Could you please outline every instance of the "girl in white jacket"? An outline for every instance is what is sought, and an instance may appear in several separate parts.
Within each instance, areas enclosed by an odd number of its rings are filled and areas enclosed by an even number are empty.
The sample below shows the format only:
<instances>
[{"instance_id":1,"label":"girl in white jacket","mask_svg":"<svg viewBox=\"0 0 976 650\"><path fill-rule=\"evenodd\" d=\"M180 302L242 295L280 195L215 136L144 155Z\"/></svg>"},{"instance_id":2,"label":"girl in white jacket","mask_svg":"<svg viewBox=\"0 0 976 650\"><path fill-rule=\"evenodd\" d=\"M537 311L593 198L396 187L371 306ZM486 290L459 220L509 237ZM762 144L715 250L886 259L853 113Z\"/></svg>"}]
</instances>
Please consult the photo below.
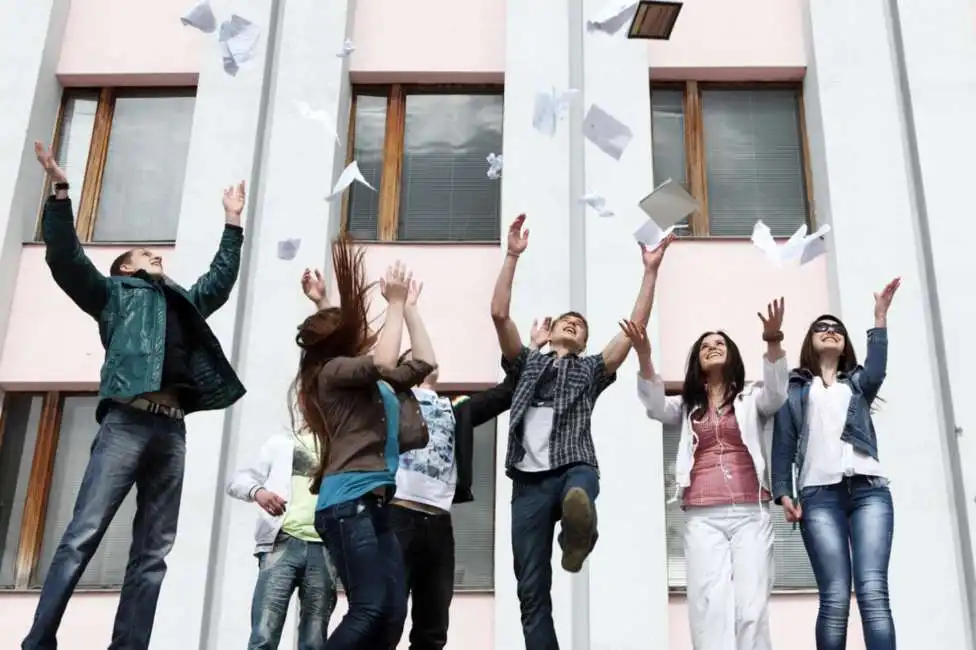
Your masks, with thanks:
<instances>
[{"instance_id":1,"label":"girl in white jacket","mask_svg":"<svg viewBox=\"0 0 976 650\"><path fill-rule=\"evenodd\" d=\"M773 532L767 506L770 496L766 460L771 437L772 418L785 401L789 371L782 346L783 298L768 304L766 317L759 313L767 346L762 381L746 386L744 365L736 344L723 332L706 332L692 345L681 396L666 396L664 380L655 373L646 332L625 321L621 325L637 352L640 364L637 393L649 417L665 424L682 426L675 466L677 491L672 500L681 499L688 516L683 540L687 570L687 603L694 650L770 650L767 604L773 581ZM734 630L730 629L729 607L734 601Z\"/></svg>"}]
</instances>

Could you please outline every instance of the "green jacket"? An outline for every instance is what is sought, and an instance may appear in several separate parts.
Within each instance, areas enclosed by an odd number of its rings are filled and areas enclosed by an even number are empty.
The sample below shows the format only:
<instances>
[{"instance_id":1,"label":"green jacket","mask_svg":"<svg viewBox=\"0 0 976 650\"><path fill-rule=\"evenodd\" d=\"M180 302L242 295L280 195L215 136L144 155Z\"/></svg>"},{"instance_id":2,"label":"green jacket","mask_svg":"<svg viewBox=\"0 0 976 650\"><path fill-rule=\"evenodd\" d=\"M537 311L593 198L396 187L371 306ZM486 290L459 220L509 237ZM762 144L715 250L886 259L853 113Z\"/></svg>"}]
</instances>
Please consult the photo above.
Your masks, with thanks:
<instances>
[{"instance_id":1,"label":"green jacket","mask_svg":"<svg viewBox=\"0 0 976 650\"><path fill-rule=\"evenodd\" d=\"M107 354L101 369L99 395L102 399L95 416L100 422L111 398L127 399L160 389L165 346L166 304L163 289L152 282L135 276L104 276L87 257L77 237L70 198L61 200L52 197L46 202L42 222L42 233L46 248L46 261L57 284L79 307L98 322L100 337ZM220 409L230 406L245 394L245 389L225 356L217 339L204 320L226 303L237 278L244 232L238 227L227 226L209 270L187 291L164 277L166 285L189 302L195 309L187 309L189 336L189 364L197 393L181 405L185 412Z\"/></svg>"}]
</instances>

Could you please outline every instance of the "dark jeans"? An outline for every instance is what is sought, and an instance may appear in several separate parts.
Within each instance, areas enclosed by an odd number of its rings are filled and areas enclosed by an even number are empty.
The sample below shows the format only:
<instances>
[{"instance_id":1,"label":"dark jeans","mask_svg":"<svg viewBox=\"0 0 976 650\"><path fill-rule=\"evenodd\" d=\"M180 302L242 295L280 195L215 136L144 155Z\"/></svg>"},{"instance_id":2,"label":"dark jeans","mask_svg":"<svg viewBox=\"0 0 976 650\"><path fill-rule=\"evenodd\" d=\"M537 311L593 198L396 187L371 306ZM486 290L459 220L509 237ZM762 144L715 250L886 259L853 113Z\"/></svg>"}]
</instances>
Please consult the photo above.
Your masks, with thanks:
<instances>
[{"instance_id":1,"label":"dark jeans","mask_svg":"<svg viewBox=\"0 0 976 650\"><path fill-rule=\"evenodd\" d=\"M56 634L69 599L121 503L135 484L137 491L137 509L133 525L133 537L109 650L143 650L148 648L160 589L166 570L165 560L175 541L182 488L185 453L185 422L119 405L111 407L103 420L92 447L91 454L76 500L73 515L57 548L41 592L32 627L21 647L25 650L53 650L57 648Z\"/></svg>"},{"instance_id":2,"label":"dark jeans","mask_svg":"<svg viewBox=\"0 0 976 650\"><path fill-rule=\"evenodd\" d=\"M327 641L324 650L393 650L400 639L406 616L407 602L402 554L390 521L391 506L373 495L342 503L316 512L315 527L325 543L346 592L348 611Z\"/></svg>"},{"instance_id":3,"label":"dark jeans","mask_svg":"<svg viewBox=\"0 0 976 650\"><path fill-rule=\"evenodd\" d=\"M441 650L446 646L449 623L449 611L453 593L455 561L455 548L451 514L430 514L395 505L391 509L391 520L403 553L407 592L412 596L411 615L410 650Z\"/></svg>"},{"instance_id":4,"label":"dark jeans","mask_svg":"<svg viewBox=\"0 0 976 650\"><path fill-rule=\"evenodd\" d=\"M567 556L573 555L580 563L592 550L597 538L595 501L599 493L599 481L595 468L581 464L546 472L534 473L517 472L513 478L512 515L512 541L514 564L524 637L527 650L559 650L553 623L551 594L553 538L556 521L562 521L559 542L563 549L563 566L567 565ZM570 506L580 503L579 496L589 503L589 525L584 528L576 515L577 507L570 511Z\"/></svg>"},{"instance_id":5,"label":"dark jeans","mask_svg":"<svg viewBox=\"0 0 976 650\"><path fill-rule=\"evenodd\" d=\"M816 626L816 645L818 650L844 650L846 643L851 594L852 568L855 593L861 617L866 650L896 650L894 626L889 602L888 573L894 522L892 498L885 479L872 477L856 476L832 485L803 488L800 494L802 508L801 533L817 581L820 603Z\"/></svg>"},{"instance_id":6,"label":"dark jeans","mask_svg":"<svg viewBox=\"0 0 976 650\"><path fill-rule=\"evenodd\" d=\"M259 573L254 592L251 613L252 630L247 650L277 650L292 594L298 589L300 610L298 636L298 650L323 650L328 633L329 620L337 600L333 568L323 543L304 541L280 532L272 551L259 554Z\"/></svg>"}]
</instances>

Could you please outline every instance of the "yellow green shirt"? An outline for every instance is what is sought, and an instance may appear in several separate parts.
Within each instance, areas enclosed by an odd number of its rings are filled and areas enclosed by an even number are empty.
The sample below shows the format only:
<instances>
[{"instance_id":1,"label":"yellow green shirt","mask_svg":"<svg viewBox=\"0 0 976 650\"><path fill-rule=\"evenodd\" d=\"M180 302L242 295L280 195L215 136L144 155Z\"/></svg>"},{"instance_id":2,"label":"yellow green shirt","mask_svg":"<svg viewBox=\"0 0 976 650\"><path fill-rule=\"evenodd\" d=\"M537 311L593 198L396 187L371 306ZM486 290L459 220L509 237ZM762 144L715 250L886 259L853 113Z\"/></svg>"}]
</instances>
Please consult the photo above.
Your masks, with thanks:
<instances>
[{"instance_id":1,"label":"yellow green shirt","mask_svg":"<svg viewBox=\"0 0 976 650\"><path fill-rule=\"evenodd\" d=\"M317 496L308 491L318 461L315 438L310 434L302 434L296 436L293 456L291 498L286 507L286 511L282 524L282 532L303 541L322 542L314 527L314 518L316 510Z\"/></svg>"}]
</instances>

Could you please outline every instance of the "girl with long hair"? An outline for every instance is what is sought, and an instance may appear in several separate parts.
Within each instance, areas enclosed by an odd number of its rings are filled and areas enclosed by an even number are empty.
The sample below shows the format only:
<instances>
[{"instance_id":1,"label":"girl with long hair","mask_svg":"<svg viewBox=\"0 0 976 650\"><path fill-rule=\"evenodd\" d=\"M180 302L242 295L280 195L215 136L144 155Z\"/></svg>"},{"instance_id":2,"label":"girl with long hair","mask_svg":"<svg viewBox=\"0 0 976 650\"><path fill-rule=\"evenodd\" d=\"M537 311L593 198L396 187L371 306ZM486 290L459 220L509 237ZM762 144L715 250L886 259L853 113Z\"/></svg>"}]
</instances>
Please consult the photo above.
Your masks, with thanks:
<instances>
[{"instance_id":1,"label":"girl with long hair","mask_svg":"<svg viewBox=\"0 0 976 650\"><path fill-rule=\"evenodd\" d=\"M370 328L368 294L373 285L365 282L364 252L342 238L333 245L333 262L339 303L332 305L325 300L324 283L307 272L303 279L306 294L317 303L318 311L300 325L296 340L301 350L299 369L292 391L293 408L317 440L318 464L311 491L318 494L314 524L332 559L347 595L348 612L326 642L324 650L370 650L396 647L407 615L403 559L389 517L399 453L425 447L429 437L418 403L411 390L436 368L432 346L411 295L419 289L406 268L398 262L388 269L379 290L388 303L384 322L379 335ZM398 364L404 326L412 339L413 358Z\"/></svg>"},{"instance_id":2,"label":"girl with long hair","mask_svg":"<svg viewBox=\"0 0 976 650\"><path fill-rule=\"evenodd\" d=\"M897 277L875 296L874 327L867 332L867 354L863 368L859 365L845 325L833 315L823 315L812 322L801 346L800 364L790 376L788 401L775 418L772 454L773 495L783 508L788 521L799 522L802 537L817 582L820 602L816 626L816 650L843 650L846 646L852 576L867 650L894 650L896 646L894 625L889 602L887 578L893 532L893 506L887 478L879 459L877 438L871 412L886 374L887 348L887 312L901 281Z\"/></svg>"},{"instance_id":3,"label":"girl with long hair","mask_svg":"<svg viewBox=\"0 0 976 650\"><path fill-rule=\"evenodd\" d=\"M690 629L694 650L771 650L767 607L773 579L773 532L767 504L771 498L766 459L773 418L786 399L788 367L781 344L784 303L782 297L768 305L766 315L759 313L766 350L763 361L763 381L746 385L744 364L736 343L723 331L708 331L698 337L689 354L681 396L667 396L663 379L655 371L646 332L626 320L620 325L633 344L639 360L638 395L650 419L682 427L675 465L676 492L672 502L680 497L687 516L683 538L687 572L687 594ZM728 604L734 601L734 629L730 629Z\"/></svg>"}]
</instances>

